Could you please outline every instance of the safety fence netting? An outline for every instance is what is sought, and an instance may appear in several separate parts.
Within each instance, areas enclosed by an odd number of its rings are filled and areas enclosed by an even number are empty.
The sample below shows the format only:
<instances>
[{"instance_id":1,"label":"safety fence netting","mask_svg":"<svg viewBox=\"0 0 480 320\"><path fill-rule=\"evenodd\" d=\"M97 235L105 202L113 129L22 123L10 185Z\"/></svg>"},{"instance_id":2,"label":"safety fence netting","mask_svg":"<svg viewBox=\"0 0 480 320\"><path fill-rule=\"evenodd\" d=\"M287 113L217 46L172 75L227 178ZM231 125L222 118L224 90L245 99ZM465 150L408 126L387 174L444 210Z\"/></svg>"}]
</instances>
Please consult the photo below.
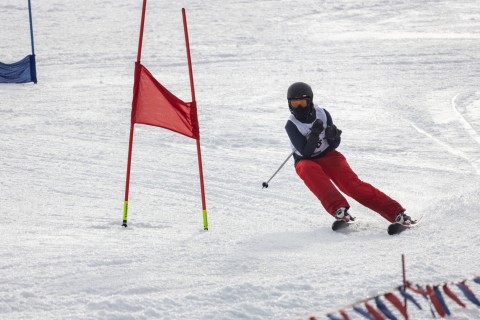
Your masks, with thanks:
<instances>
[{"instance_id":1,"label":"safety fence netting","mask_svg":"<svg viewBox=\"0 0 480 320\"><path fill-rule=\"evenodd\" d=\"M447 282L434 285L430 284L424 285L416 284L408 282L387 292L361 300L351 304L318 313L309 317L309 320L325 319L336 320L350 320L357 319L388 320L415 319L419 318L426 319L445 318L451 316L455 316L455 312L462 312L462 309L467 310L474 308L480 308L480 302L478 298L480 287L480 274L471 278L453 282Z\"/></svg>"}]
</instances>

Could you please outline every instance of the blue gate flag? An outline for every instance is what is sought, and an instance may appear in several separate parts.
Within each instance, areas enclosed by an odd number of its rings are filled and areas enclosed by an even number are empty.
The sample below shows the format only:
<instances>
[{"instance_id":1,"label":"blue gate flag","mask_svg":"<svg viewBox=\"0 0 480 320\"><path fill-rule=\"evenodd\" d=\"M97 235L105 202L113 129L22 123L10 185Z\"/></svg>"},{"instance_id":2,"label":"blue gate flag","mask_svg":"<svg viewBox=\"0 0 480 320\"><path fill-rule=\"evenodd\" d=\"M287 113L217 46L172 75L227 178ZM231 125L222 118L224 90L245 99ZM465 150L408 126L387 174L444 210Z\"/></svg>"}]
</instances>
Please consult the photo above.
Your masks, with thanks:
<instances>
[{"instance_id":1,"label":"blue gate flag","mask_svg":"<svg viewBox=\"0 0 480 320\"><path fill-rule=\"evenodd\" d=\"M35 60L35 55L28 55L20 61L10 64L0 62L0 83L25 83L32 82L37 83L36 71Z\"/></svg>"}]
</instances>

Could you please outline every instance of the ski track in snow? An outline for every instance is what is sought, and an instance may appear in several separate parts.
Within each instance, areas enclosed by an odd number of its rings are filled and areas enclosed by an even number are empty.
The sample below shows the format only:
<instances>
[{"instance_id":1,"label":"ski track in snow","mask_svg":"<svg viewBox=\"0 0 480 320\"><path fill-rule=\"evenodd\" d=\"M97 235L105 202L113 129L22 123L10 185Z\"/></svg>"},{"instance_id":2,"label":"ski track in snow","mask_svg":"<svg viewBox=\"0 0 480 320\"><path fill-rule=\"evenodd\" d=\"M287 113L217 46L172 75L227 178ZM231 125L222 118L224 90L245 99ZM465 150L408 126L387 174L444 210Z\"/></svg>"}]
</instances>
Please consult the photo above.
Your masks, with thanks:
<instances>
[{"instance_id":1,"label":"ski track in snow","mask_svg":"<svg viewBox=\"0 0 480 320\"><path fill-rule=\"evenodd\" d=\"M416 126L412 121L410 124L415 130L424 135L433 141L444 149L451 154L463 159L469 163L473 168L476 174L480 176L480 158L477 153L474 155L475 159L474 159L465 152L461 150L463 146L454 147L445 142L440 139ZM458 104L456 101L461 94L456 94L451 100L452 108L456 117L470 138L474 141L480 146L480 136L469 121L465 118L459 110ZM465 109L468 106L461 106ZM475 92L473 95L474 96L478 95Z\"/></svg>"},{"instance_id":2,"label":"ski track in snow","mask_svg":"<svg viewBox=\"0 0 480 320\"><path fill-rule=\"evenodd\" d=\"M456 94L452 99L452 106L460 121L465 129L472 138L474 140L480 145L480 136L470 123L458 110L456 100L460 94Z\"/></svg>"},{"instance_id":3,"label":"ski track in snow","mask_svg":"<svg viewBox=\"0 0 480 320\"><path fill-rule=\"evenodd\" d=\"M451 154L463 159L470 163L474 170L477 175L480 175L480 169L476 163L470 159L470 157L464 153L464 152L459 149L449 146L448 144L437 138L425 131L417 127L414 123L410 123L415 130L424 135L439 145Z\"/></svg>"},{"instance_id":4,"label":"ski track in snow","mask_svg":"<svg viewBox=\"0 0 480 320\"><path fill-rule=\"evenodd\" d=\"M479 105L480 16L477 0L421 2L394 0L358 1L214 1L184 0L168 4L148 0L142 62L163 85L187 102L190 96L180 8L187 9L198 110L210 230L203 231L195 141L162 129L139 125L135 126L129 206L129 228L121 228L133 80L142 1L68 1L32 1L38 84L0 85L0 151L0 319L299 319L340 307L401 285L401 253L406 254L407 278L417 284L436 284L468 278L480 272L480 234L470 227L480 223L480 120ZM287 113L285 90L294 80L312 83L316 101L331 113L337 126L343 130L341 150L359 176L398 200L413 217L424 216L421 226L394 237L386 235L387 221L351 200L351 211L360 221L346 232L334 233L330 228L332 221L295 173L291 159L263 191L261 183L269 178L291 151L284 129ZM27 7L16 0L2 0L0 7L0 62L15 62L30 51ZM450 304L453 319L480 319L480 310L467 301L465 310ZM412 319L429 319L429 305L419 297L423 312L409 306ZM480 284L470 286L480 297Z\"/></svg>"}]
</instances>

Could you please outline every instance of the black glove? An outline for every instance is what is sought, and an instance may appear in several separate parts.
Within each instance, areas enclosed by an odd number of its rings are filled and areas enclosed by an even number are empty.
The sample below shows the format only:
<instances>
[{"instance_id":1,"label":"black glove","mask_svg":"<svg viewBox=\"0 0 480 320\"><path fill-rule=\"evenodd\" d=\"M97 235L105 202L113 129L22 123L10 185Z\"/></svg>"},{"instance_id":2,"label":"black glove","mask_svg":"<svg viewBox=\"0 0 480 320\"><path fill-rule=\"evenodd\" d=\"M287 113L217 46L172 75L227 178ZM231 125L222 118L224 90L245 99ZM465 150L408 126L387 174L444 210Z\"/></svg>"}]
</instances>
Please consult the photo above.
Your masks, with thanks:
<instances>
[{"instance_id":1,"label":"black glove","mask_svg":"<svg viewBox=\"0 0 480 320\"><path fill-rule=\"evenodd\" d=\"M324 129L323 123L320 119L316 119L312 126L310 130L311 134L311 136L319 136L320 134Z\"/></svg>"},{"instance_id":2,"label":"black glove","mask_svg":"<svg viewBox=\"0 0 480 320\"><path fill-rule=\"evenodd\" d=\"M341 135L342 131L332 124L332 126L327 127L325 130L325 135L326 139L330 140L334 140L338 139Z\"/></svg>"}]
</instances>

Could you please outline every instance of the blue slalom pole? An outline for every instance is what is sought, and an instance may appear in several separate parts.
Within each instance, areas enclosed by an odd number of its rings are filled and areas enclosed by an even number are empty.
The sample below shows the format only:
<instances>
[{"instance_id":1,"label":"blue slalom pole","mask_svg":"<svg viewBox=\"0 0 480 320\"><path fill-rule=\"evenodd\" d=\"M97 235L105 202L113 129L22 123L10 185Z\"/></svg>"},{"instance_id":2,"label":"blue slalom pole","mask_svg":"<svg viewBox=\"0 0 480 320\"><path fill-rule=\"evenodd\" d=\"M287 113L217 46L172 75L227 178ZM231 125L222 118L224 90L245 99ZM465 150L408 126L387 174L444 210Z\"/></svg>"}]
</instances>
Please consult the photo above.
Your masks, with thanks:
<instances>
[{"instance_id":1,"label":"blue slalom pole","mask_svg":"<svg viewBox=\"0 0 480 320\"><path fill-rule=\"evenodd\" d=\"M34 45L33 26L31 8L31 2L32 1L28 0L29 18L30 26L31 46L32 50L32 54L30 58L30 71L31 79L36 85L37 81L36 68L35 56Z\"/></svg>"},{"instance_id":2,"label":"blue slalom pole","mask_svg":"<svg viewBox=\"0 0 480 320\"><path fill-rule=\"evenodd\" d=\"M33 26L32 20L31 5L31 4L30 0L28 0L29 17L30 27L31 43L32 51L32 55L35 55L34 46Z\"/></svg>"}]
</instances>

